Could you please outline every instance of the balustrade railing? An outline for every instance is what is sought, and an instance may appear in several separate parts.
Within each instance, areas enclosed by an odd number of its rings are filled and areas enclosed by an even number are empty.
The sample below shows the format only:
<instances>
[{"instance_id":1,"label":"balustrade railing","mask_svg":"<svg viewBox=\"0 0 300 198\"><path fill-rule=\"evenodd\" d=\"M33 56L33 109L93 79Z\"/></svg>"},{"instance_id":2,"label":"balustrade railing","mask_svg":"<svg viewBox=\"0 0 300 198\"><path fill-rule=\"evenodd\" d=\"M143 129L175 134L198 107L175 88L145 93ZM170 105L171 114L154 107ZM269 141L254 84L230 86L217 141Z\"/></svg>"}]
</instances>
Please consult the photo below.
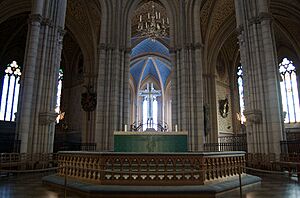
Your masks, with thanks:
<instances>
[{"instance_id":1,"label":"balustrade railing","mask_svg":"<svg viewBox=\"0 0 300 198\"><path fill-rule=\"evenodd\" d=\"M41 169L58 166L57 165L57 154L53 153L36 153L32 154L24 153L0 153L0 170L28 170Z\"/></svg>"},{"instance_id":2,"label":"balustrade railing","mask_svg":"<svg viewBox=\"0 0 300 198\"><path fill-rule=\"evenodd\" d=\"M81 152L59 152L58 161L58 176L65 176L88 182L103 184L128 185L126 184L137 185L200 185L220 179L222 179L235 176L244 171L240 168L245 166L245 152L191 153L117 153L103 153Z\"/></svg>"}]
</instances>

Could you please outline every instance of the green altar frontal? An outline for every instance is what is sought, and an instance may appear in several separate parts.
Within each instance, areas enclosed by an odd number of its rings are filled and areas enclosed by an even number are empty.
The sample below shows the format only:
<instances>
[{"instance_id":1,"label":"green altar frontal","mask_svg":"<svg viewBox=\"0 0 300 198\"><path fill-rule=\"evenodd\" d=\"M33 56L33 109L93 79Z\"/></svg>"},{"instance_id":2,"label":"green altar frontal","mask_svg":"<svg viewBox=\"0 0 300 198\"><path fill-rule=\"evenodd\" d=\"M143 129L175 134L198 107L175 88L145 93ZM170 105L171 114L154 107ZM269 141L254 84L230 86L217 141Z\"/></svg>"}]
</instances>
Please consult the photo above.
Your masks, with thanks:
<instances>
[{"instance_id":1,"label":"green altar frontal","mask_svg":"<svg viewBox=\"0 0 300 198\"><path fill-rule=\"evenodd\" d=\"M188 150L187 135L189 134L186 132L114 132L114 151L117 152L187 152Z\"/></svg>"}]
</instances>

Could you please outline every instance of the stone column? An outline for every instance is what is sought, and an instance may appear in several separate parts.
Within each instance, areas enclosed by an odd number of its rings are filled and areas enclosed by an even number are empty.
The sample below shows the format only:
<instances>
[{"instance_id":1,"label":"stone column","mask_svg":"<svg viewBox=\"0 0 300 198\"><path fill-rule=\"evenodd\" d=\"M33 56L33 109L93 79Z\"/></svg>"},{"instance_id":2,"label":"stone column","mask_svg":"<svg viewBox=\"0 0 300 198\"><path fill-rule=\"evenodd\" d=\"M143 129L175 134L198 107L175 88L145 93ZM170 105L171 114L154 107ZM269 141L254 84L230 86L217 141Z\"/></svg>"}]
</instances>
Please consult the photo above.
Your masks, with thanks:
<instances>
[{"instance_id":1,"label":"stone column","mask_svg":"<svg viewBox=\"0 0 300 198\"><path fill-rule=\"evenodd\" d=\"M170 49L171 60L173 65L172 80L172 125L178 125L178 130L183 131L187 131L188 133L189 151L198 151L203 150L204 135L203 86L203 45L199 39L194 36L200 34L199 29L195 28L196 22L194 25L192 21L194 19L190 14L190 9L186 7L188 3L184 1L177 2L178 10L176 13L176 19L172 25L178 28L178 31L175 27L174 38L174 48Z\"/></svg>"},{"instance_id":2,"label":"stone column","mask_svg":"<svg viewBox=\"0 0 300 198\"><path fill-rule=\"evenodd\" d=\"M178 124L178 130L188 131L189 135L189 151L198 151L203 149L204 137L204 127L203 104L203 78L201 66L201 61L203 49L200 44L190 44L183 48L177 49L171 53L171 57L174 57L175 62L172 80L172 121L173 125Z\"/></svg>"},{"instance_id":3,"label":"stone column","mask_svg":"<svg viewBox=\"0 0 300 198\"><path fill-rule=\"evenodd\" d=\"M54 128L54 122L57 115L54 111L56 98L58 73L60 65L61 52L62 48L62 42L67 0L56 0L50 1L38 0L34 0L32 6L32 11L29 18L29 27L28 32L23 74L21 80L20 103L17 121L17 139L21 140L21 147L20 152L25 153L43 153L52 152L53 148Z\"/></svg>"},{"instance_id":4,"label":"stone column","mask_svg":"<svg viewBox=\"0 0 300 198\"><path fill-rule=\"evenodd\" d=\"M253 153L280 153L280 140L282 140L283 123L282 122L282 113L280 101L280 91L277 58L272 23L272 17L269 8L269 0L255 0L251 1L245 0L235 0L235 5L236 9L238 36L240 48L241 62L243 66L244 78L244 84L245 114L247 121L247 132L248 152Z\"/></svg>"},{"instance_id":5,"label":"stone column","mask_svg":"<svg viewBox=\"0 0 300 198\"><path fill-rule=\"evenodd\" d=\"M217 117L218 111L217 106L215 101L216 95L216 76L212 74L203 74L203 89L204 95L204 103L203 105L205 109L205 113L204 118L206 123L205 130L206 135L205 140L206 143L218 143L218 122Z\"/></svg>"},{"instance_id":6,"label":"stone column","mask_svg":"<svg viewBox=\"0 0 300 198\"><path fill-rule=\"evenodd\" d=\"M129 127L128 115L129 95L129 73L130 53L131 49L126 41L126 34L123 28L125 28L123 22L125 14L122 12L126 4L126 1L110 0L109 10L112 10L107 15L103 23L108 24L101 29L102 36L98 50L98 63L97 90L97 102L96 117L95 138L95 142L97 145L97 151L112 151L114 143L113 140L113 132L116 131L123 130L125 124Z\"/></svg>"}]
</instances>

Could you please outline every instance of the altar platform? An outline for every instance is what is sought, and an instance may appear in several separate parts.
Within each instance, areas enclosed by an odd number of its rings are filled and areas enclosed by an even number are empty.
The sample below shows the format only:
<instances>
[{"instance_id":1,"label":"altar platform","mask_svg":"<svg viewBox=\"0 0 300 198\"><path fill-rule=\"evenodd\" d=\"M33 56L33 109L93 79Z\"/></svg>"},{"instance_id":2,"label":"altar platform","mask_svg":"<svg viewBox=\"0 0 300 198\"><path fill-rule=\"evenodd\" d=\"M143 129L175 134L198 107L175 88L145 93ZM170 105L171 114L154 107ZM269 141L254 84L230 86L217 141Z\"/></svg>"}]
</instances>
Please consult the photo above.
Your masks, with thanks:
<instances>
[{"instance_id":1,"label":"altar platform","mask_svg":"<svg viewBox=\"0 0 300 198\"><path fill-rule=\"evenodd\" d=\"M199 197L214 197L219 193L239 187L239 174L241 178L242 185L246 185L261 182L260 178L246 174L243 168L245 165L245 152L218 152L152 153L114 152L59 152L58 161L58 171L56 175L48 176L43 178L43 182L47 184L63 187L65 184L67 188L83 193L88 197L106 196L104 197L136 197L161 194L162 195L182 197L190 196Z\"/></svg>"},{"instance_id":2,"label":"altar platform","mask_svg":"<svg viewBox=\"0 0 300 198\"><path fill-rule=\"evenodd\" d=\"M179 132L160 132L152 131L138 132L126 131L128 132L120 131L116 131L114 134L114 151L117 152L188 152L188 133L183 131Z\"/></svg>"}]
</instances>

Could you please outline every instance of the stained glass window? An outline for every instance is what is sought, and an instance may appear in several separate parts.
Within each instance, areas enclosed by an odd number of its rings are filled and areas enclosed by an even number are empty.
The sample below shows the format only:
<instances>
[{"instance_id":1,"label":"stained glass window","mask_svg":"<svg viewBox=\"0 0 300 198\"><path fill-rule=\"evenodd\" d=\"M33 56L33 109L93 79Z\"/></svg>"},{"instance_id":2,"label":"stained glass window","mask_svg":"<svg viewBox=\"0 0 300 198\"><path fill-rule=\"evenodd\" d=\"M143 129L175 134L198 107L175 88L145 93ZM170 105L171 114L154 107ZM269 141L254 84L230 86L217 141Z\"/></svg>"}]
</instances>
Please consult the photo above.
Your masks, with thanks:
<instances>
[{"instance_id":1,"label":"stained glass window","mask_svg":"<svg viewBox=\"0 0 300 198\"><path fill-rule=\"evenodd\" d=\"M4 75L2 91L1 97L0 112L0 120L7 121L15 121L16 117L15 118L15 114L17 111L18 101L20 86L19 82L20 80L21 73L21 69L19 65L18 65L16 61L14 61L10 64L8 64L5 70L5 75Z\"/></svg>"},{"instance_id":2,"label":"stained glass window","mask_svg":"<svg viewBox=\"0 0 300 198\"><path fill-rule=\"evenodd\" d=\"M60 111L61 95L62 91L63 79L63 71L61 68L59 71L58 83L57 92L56 101L56 105L55 112L60 114L61 113ZM60 117L58 115L57 120L56 122L59 123L59 121Z\"/></svg>"},{"instance_id":3,"label":"stained glass window","mask_svg":"<svg viewBox=\"0 0 300 198\"><path fill-rule=\"evenodd\" d=\"M240 112L240 114L238 114L238 118L241 122L242 125L246 120L245 116L244 115L245 106L244 103L244 95L243 78L243 70L242 65L239 65L237 71L237 79L239 95Z\"/></svg>"},{"instance_id":4,"label":"stained glass window","mask_svg":"<svg viewBox=\"0 0 300 198\"><path fill-rule=\"evenodd\" d=\"M287 123L293 123L300 122L300 114L299 99L297 82L296 69L292 61L291 61L286 58L285 57L279 65L279 71L281 76L281 80L280 84L282 99L282 103L284 115L284 122Z\"/></svg>"}]
</instances>

